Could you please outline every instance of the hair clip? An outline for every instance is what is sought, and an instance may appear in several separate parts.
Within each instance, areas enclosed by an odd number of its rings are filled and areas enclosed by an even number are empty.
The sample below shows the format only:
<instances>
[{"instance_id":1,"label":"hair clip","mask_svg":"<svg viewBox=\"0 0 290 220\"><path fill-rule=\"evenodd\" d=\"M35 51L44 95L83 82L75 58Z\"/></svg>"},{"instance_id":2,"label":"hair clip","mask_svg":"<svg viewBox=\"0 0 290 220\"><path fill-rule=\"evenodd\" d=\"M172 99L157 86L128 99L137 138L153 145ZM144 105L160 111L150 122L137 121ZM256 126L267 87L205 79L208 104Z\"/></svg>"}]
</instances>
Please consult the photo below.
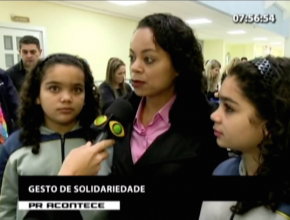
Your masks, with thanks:
<instances>
[{"instance_id":1,"label":"hair clip","mask_svg":"<svg viewBox=\"0 0 290 220\"><path fill-rule=\"evenodd\" d=\"M274 73L272 69L272 67L270 63L267 59L263 58L264 59L260 59L251 61L257 68L260 72L262 75L265 82L268 88L269 87L272 85L274 79L276 78Z\"/></svg>"}]
</instances>

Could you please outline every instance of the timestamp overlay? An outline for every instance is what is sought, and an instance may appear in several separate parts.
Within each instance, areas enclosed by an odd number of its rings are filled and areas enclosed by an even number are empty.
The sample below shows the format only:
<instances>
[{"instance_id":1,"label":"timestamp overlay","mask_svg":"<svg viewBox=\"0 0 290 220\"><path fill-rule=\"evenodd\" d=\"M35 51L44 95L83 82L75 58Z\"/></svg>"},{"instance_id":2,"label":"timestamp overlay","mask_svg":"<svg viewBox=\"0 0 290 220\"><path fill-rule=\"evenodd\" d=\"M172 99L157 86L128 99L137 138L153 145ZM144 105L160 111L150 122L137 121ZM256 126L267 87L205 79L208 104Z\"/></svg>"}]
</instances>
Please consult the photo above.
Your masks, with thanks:
<instances>
[{"instance_id":1,"label":"timestamp overlay","mask_svg":"<svg viewBox=\"0 0 290 220\"><path fill-rule=\"evenodd\" d=\"M232 18L234 23L241 24L254 24L252 23L261 24L276 23L276 15L274 14L248 14L250 15L244 14L234 14Z\"/></svg>"}]
</instances>

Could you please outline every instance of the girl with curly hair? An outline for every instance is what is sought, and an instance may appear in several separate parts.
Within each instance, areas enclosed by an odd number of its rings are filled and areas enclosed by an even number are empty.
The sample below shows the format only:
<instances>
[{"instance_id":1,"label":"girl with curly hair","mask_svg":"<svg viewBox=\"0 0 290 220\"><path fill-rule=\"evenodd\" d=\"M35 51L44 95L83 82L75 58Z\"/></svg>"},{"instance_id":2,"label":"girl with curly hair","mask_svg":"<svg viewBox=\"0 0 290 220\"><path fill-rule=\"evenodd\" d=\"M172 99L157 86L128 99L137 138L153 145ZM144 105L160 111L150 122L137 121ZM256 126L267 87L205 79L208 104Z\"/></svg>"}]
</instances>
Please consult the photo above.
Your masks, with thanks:
<instances>
[{"instance_id":1,"label":"girl with curly hair","mask_svg":"<svg viewBox=\"0 0 290 220\"><path fill-rule=\"evenodd\" d=\"M29 175L57 175L62 164L67 155L76 148L82 145L86 145L82 149L89 151L92 157L96 157L99 159L94 158L96 168L108 155L107 151L101 153L95 152L101 148L107 147L113 145L114 141L108 141L101 143L94 147L90 147L96 135L90 128L91 124L98 115L99 105L99 97L90 68L83 59L67 54L55 54L39 62L33 71L27 75L21 93L21 103L19 111L19 123L20 129L11 135L2 148L0 155L0 181L1 185L0 204L0 219L11 219L22 220L27 211L23 210L18 210L17 206L18 194L18 176ZM104 217L107 214L103 212L82 212L83 219L94 219L95 215ZM106 159L98 173L104 175L108 174L110 165ZM88 156L86 160L91 160Z\"/></svg>"},{"instance_id":2,"label":"girl with curly hair","mask_svg":"<svg viewBox=\"0 0 290 220\"><path fill-rule=\"evenodd\" d=\"M229 159L220 164L214 171L214 175L233 176L264 176L276 182L273 186L269 186L266 192L266 199L259 201L243 202L245 201L233 202L204 202L199 220L231 220L235 219L260 220L277 220L290 219L290 174L289 170L290 164L290 64L290 58L276 58L269 56L265 58L260 58L247 62L239 63L230 70L220 90L220 96L221 102L219 108L210 116L214 123L214 132L217 138L218 145L223 148L229 148L235 151L241 152L241 156Z\"/></svg>"}]
</instances>

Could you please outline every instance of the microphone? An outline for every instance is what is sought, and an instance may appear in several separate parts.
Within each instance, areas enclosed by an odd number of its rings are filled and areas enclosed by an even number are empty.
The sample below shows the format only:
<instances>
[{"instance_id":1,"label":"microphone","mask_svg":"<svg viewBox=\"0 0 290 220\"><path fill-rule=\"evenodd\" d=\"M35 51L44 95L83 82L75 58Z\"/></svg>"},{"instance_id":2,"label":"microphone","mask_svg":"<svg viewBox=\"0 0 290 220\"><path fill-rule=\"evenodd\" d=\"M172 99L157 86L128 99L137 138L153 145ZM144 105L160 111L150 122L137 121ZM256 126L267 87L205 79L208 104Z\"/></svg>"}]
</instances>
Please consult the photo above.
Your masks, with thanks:
<instances>
[{"instance_id":1,"label":"microphone","mask_svg":"<svg viewBox=\"0 0 290 220\"><path fill-rule=\"evenodd\" d=\"M91 128L99 133L96 139L95 143L97 143L103 140L108 139L120 139L124 137L125 137L126 133L124 127L126 128L131 121L132 120L132 116L134 113L133 109L130 103L127 101L121 98L119 98L114 101L108 108L105 112L105 114L100 116L96 118L94 122L91 126Z\"/></svg>"}]
</instances>

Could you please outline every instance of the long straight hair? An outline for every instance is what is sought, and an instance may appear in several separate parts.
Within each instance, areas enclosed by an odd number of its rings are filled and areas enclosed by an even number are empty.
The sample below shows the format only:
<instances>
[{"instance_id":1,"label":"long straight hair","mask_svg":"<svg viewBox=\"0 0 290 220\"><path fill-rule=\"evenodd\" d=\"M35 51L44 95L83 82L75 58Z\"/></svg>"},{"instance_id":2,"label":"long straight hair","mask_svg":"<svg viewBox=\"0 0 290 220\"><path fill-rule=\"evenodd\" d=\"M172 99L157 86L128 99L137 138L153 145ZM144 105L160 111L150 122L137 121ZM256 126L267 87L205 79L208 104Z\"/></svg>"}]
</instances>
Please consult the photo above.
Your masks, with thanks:
<instances>
[{"instance_id":1,"label":"long straight hair","mask_svg":"<svg viewBox=\"0 0 290 220\"><path fill-rule=\"evenodd\" d=\"M210 60L206 65L204 73L204 75L207 81L207 92L214 92L216 90L220 80L220 74L217 76L213 76L212 70L217 67L221 68L221 64L216 60Z\"/></svg>"},{"instance_id":2,"label":"long straight hair","mask_svg":"<svg viewBox=\"0 0 290 220\"><path fill-rule=\"evenodd\" d=\"M110 58L107 65L106 78L106 82L109 84L113 91L116 99L117 97L118 99L119 95L117 91L113 85L114 85L114 80L115 74L117 70L120 66L125 66L125 63L120 59L115 57L111 57L113 58ZM125 78L124 80L120 85L120 89L123 95L127 93L126 85L125 82Z\"/></svg>"}]
</instances>

